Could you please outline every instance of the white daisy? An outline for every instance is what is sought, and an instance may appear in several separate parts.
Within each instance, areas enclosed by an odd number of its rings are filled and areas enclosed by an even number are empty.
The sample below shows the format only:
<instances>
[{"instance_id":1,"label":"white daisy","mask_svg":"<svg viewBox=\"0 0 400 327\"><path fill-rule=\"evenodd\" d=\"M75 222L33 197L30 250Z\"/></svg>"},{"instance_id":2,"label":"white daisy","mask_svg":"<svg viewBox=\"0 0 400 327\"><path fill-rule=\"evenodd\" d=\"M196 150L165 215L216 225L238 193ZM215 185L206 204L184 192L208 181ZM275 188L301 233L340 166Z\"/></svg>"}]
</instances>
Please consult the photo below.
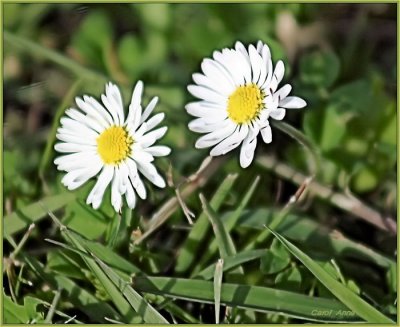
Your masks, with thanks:
<instances>
[{"instance_id":1,"label":"white daisy","mask_svg":"<svg viewBox=\"0 0 400 327\"><path fill-rule=\"evenodd\" d=\"M143 84L140 80L134 88L128 114L125 120L122 98L119 88L111 83L106 84L105 94L101 95L102 104L92 97L86 95L82 98L75 98L78 109L72 108L66 110L66 117L61 118L61 127L58 128L56 136L62 143L55 144L55 150L66 154L56 158L54 162L59 170L68 172L62 179L62 183L70 190L78 188L91 178L98 175L96 183L87 198L87 204L91 204L95 209L99 208L107 186L111 183L111 202L115 210L119 212L122 206L122 196L125 195L127 205L131 208L135 208L136 198L135 192L142 199L146 199L146 190L140 176L140 173L158 187L165 188L165 183L153 164L154 157L165 156L170 153L170 148L153 144L166 133L168 127L163 127L153 130L164 118L164 113L159 113L148 119L158 101L157 97L153 98L142 113L141 99L143 90Z\"/></svg>"},{"instance_id":2,"label":"white daisy","mask_svg":"<svg viewBox=\"0 0 400 327\"><path fill-rule=\"evenodd\" d=\"M288 83L278 89L279 84L284 76L284 65L282 61L278 61L273 71L271 54L268 46L259 41L256 47L250 44L247 50L242 43L237 42L234 49L225 49L213 52L213 59L205 58L201 65L203 74L195 73L192 78L197 85L189 85L188 89L191 94L202 100L187 104L186 109L188 113L198 118L189 123L189 129L195 132L207 134L197 139L196 148L204 148L213 147L209 155L216 156L225 154L242 144L240 152L240 164L244 169L252 163L257 142L257 137L260 132L265 143L270 143L272 139L271 128L268 121L269 117L281 121L284 117L287 109L306 107L306 102L301 98L294 96L288 96L292 88Z\"/></svg>"}]
</instances>

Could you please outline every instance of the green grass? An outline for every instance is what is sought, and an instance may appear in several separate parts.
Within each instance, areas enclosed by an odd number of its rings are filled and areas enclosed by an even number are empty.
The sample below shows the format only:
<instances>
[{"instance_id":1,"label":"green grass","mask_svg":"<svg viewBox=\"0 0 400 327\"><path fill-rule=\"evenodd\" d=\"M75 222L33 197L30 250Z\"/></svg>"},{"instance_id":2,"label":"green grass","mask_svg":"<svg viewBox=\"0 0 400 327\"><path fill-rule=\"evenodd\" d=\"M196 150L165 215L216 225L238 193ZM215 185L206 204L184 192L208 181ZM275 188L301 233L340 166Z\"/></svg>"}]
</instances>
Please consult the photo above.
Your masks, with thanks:
<instances>
[{"instance_id":1,"label":"green grass","mask_svg":"<svg viewBox=\"0 0 400 327\"><path fill-rule=\"evenodd\" d=\"M395 324L397 320L397 227L393 220L397 209L396 22L395 4L328 4L166 4L7 4L4 8L4 51L3 256L3 323L76 323L80 324L139 323L230 323L253 324L326 323L374 323ZM110 190L106 191L102 204L97 211L86 204L86 199L94 184L94 179L74 191L68 191L61 183L62 174L54 166L56 131L65 109L75 106L74 98L88 93L99 99L107 80L119 84L127 110L133 87L138 80L144 81L144 103L157 95L160 100L154 112L165 112L168 131L162 142L172 148L171 156L155 160L160 173L169 183L165 190L146 184L147 200L138 200L134 211L124 207L118 215L110 204ZM238 39L246 44L262 40L270 46L274 62L282 59L285 64L284 82L292 85L294 94L304 98L308 105L303 110L288 110L283 122L271 122L273 141L266 146L259 137L254 162L246 169L240 168L238 149L208 162L208 150L195 150L194 143L199 135L188 130L189 117L183 106L194 99L186 92L192 75L200 70L202 58L211 57L214 50L233 46ZM192 225L185 216L190 210L194 215Z\"/></svg>"}]
</instances>

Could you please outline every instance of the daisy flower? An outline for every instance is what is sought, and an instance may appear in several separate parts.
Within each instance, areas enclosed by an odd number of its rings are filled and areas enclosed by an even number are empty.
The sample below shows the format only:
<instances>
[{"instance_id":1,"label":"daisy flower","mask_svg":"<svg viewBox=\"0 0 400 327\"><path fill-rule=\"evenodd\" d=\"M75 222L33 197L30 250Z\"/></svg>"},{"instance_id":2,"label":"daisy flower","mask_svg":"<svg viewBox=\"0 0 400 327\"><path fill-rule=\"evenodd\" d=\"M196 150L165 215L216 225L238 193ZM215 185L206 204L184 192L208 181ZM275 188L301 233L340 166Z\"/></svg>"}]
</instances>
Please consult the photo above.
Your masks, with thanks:
<instances>
[{"instance_id":1,"label":"daisy flower","mask_svg":"<svg viewBox=\"0 0 400 327\"><path fill-rule=\"evenodd\" d=\"M171 152L169 147L153 144L167 132L167 127L156 128L164 118L164 113L159 113L148 119L159 99L154 97L142 113L141 99L143 90L143 84L140 80L134 88L128 114L125 119L123 103L119 88L111 83L106 84L105 93L101 95L102 104L92 97L85 95L81 98L75 98L78 109L72 108L66 110L66 116L60 119L61 125L57 131L56 138L62 142L55 145L55 150L64 154L54 160L58 169L67 173L62 179L62 183L70 190L76 189L93 177L97 176L97 181L87 198L87 204L91 204L95 209L99 208L106 189L111 183L111 204L118 213L122 206L122 198L124 194L129 208L135 208L136 194L142 199L146 199L146 191L141 175L160 188L165 188L165 182L153 164L154 157L165 156Z\"/></svg>"},{"instance_id":2,"label":"daisy flower","mask_svg":"<svg viewBox=\"0 0 400 327\"><path fill-rule=\"evenodd\" d=\"M234 49L225 49L213 52L213 59L205 58L201 65L203 74L196 73L192 76L196 85L188 85L188 91L193 95L201 100L186 105L187 112L197 118L189 123L189 130L206 134L199 138L195 144L196 148L204 148L213 147L210 153L211 156L223 155L241 145L240 154L240 165L244 168L248 167L253 159L259 132L265 143L271 143L272 135L269 118L280 120L284 118L287 109L294 109L306 107L306 102L297 96L288 96L292 88L290 84L286 84L277 89L284 75L284 65L282 61L278 61L273 69L270 50L268 46L259 41L256 47L250 44L247 50L241 42L237 42Z\"/></svg>"}]
</instances>

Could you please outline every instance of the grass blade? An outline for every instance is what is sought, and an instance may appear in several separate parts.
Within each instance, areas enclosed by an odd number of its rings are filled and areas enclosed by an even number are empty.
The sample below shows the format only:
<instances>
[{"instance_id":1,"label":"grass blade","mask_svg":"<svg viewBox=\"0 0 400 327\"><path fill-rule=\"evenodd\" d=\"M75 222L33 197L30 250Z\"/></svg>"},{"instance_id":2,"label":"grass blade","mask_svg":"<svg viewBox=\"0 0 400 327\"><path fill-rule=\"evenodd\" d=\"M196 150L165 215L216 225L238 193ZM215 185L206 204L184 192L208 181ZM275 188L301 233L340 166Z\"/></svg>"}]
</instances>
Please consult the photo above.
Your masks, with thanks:
<instances>
[{"instance_id":1,"label":"grass blade","mask_svg":"<svg viewBox=\"0 0 400 327\"><path fill-rule=\"evenodd\" d=\"M182 273L186 271L195 261L197 257L198 250L201 244L205 237L210 226L206 215L203 211L202 214L198 217L180 251L175 269L176 272ZM210 202L210 205L216 212L222 204L232 187L238 175L228 175L224 180L220 186L215 193Z\"/></svg>"},{"instance_id":2,"label":"grass blade","mask_svg":"<svg viewBox=\"0 0 400 327\"><path fill-rule=\"evenodd\" d=\"M267 249L262 249L258 250L254 250L244 251L240 252L233 256L229 256L224 259L223 271L225 272L237 267L244 263L260 258L265 255ZM206 280L209 280L213 278L213 274L216 268L216 264L212 264L194 276L197 277L202 278Z\"/></svg>"},{"instance_id":3,"label":"grass blade","mask_svg":"<svg viewBox=\"0 0 400 327\"><path fill-rule=\"evenodd\" d=\"M223 283L220 303L224 305L258 311L259 312L272 312L288 316L311 321L330 322L351 322L360 321L360 319L354 315L345 315L349 312L346 306L335 300L311 297L301 294L264 287L235 284ZM157 294L167 297L192 301L196 302L214 304L214 295L213 282L200 280L163 277L136 277L134 280L135 289L148 293ZM332 315L316 315L315 312L326 312L332 310ZM344 315L339 313L344 312Z\"/></svg>"},{"instance_id":4,"label":"grass blade","mask_svg":"<svg viewBox=\"0 0 400 327\"><path fill-rule=\"evenodd\" d=\"M108 277L125 297L128 301L132 307L143 319L145 323L164 324L168 324L168 321L156 310L149 304L131 287L127 281L125 281L114 272L113 270L100 260L98 258L94 257L96 261L104 272Z\"/></svg>"},{"instance_id":5,"label":"grass blade","mask_svg":"<svg viewBox=\"0 0 400 327\"><path fill-rule=\"evenodd\" d=\"M223 270L224 259L219 259L215 266L214 283L214 294L215 316L216 324L219 324L220 309L221 291L222 284Z\"/></svg>"},{"instance_id":6,"label":"grass blade","mask_svg":"<svg viewBox=\"0 0 400 327\"><path fill-rule=\"evenodd\" d=\"M222 258L236 254L236 250L233 242L229 234L226 230L220 219L216 217L215 211L211 207L207 201L201 193L200 198L202 204L203 210L206 214L212 226L218 246L220 254Z\"/></svg>"},{"instance_id":7,"label":"grass blade","mask_svg":"<svg viewBox=\"0 0 400 327\"><path fill-rule=\"evenodd\" d=\"M275 237L299 260L306 266L323 285L345 305L359 316L368 322L373 323L387 323L394 324L393 321L381 313L350 290L345 286L335 279L328 273L317 263L295 246L279 234L271 230Z\"/></svg>"},{"instance_id":8,"label":"grass blade","mask_svg":"<svg viewBox=\"0 0 400 327\"><path fill-rule=\"evenodd\" d=\"M35 203L29 205L23 208L15 210L14 212L4 217L4 235L12 235L26 228L30 224L46 217L48 212L46 211L55 211L63 207L67 204L71 202L75 199L75 195L72 193L66 193L47 197Z\"/></svg>"},{"instance_id":9,"label":"grass blade","mask_svg":"<svg viewBox=\"0 0 400 327\"><path fill-rule=\"evenodd\" d=\"M252 184L243 197L241 201L235 210L231 214L228 220L224 224L225 228L228 233L235 227L237 223L253 194L260 180L258 175ZM218 246L215 239L211 241L211 242L206 253L205 253L200 261L194 270L194 271L198 271L203 265L211 259L217 250Z\"/></svg>"}]
</instances>

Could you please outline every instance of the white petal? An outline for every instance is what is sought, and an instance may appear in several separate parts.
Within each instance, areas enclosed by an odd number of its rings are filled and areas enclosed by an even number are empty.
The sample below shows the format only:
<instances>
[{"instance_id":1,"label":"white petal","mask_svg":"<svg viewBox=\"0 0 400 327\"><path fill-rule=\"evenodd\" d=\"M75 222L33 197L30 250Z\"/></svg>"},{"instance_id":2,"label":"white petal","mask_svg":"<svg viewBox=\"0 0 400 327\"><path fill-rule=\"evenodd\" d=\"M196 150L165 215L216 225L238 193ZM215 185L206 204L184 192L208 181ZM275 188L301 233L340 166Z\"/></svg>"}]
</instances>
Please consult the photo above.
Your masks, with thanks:
<instances>
[{"instance_id":1,"label":"white petal","mask_svg":"<svg viewBox=\"0 0 400 327\"><path fill-rule=\"evenodd\" d=\"M96 152L92 151L93 152L79 152L71 154L58 157L54 162L57 166L57 169L69 172L70 170L85 168L100 164L103 165L102 161Z\"/></svg>"},{"instance_id":2,"label":"white petal","mask_svg":"<svg viewBox=\"0 0 400 327\"><path fill-rule=\"evenodd\" d=\"M166 156L170 154L171 150L169 147L165 146L153 146L145 149L146 151L147 152L154 156Z\"/></svg>"},{"instance_id":3,"label":"white petal","mask_svg":"<svg viewBox=\"0 0 400 327\"><path fill-rule=\"evenodd\" d=\"M279 102L279 106L289 109L296 109L305 107L308 104L304 100L296 96L290 96L285 98Z\"/></svg>"},{"instance_id":4,"label":"white petal","mask_svg":"<svg viewBox=\"0 0 400 327\"><path fill-rule=\"evenodd\" d=\"M281 120L285 117L286 111L286 110L282 108L278 108L276 109L271 111L269 115L270 115L270 117L276 120Z\"/></svg>"},{"instance_id":5,"label":"white petal","mask_svg":"<svg viewBox=\"0 0 400 327\"><path fill-rule=\"evenodd\" d=\"M235 89L235 84L231 75L224 67L224 66L214 60L206 58L207 59L204 59L201 65L202 70L205 75L209 78L220 82L221 83L225 84L227 88L229 88L233 90Z\"/></svg>"},{"instance_id":6,"label":"white petal","mask_svg":"<svg viewBox=\"0 0 400 327\"><path fill-rule=\"evenodd\" d=\"M138 143L143 144L143 147L147 147L150 146L155 143L155 141L163 137L169 128L165 126L160 128L159 128L148 133L143 135L143 136L134 135L134 138Z\"/></svg>"},{"instance_id":7,"label":"white petal","mask_svg":"<svg viewBox=\"0 0 400 327\"><path fill-rule=\"evenodd\" d=\"M87 102L76 96L75 100L78 106L86 115L84 115L80 112L76 112L74 109L65 111L67 115L76 120L86 123L89 127L93 128L92 124L101 126L103 129L110 126L109 122L105 119L101 113L102 112L107 111L103 108L99 113L98 109L93 107L90 102ZM86 97L83 98L86 99Z\"/></svg>"},{"instance_id":8,"label":"white petal","mask_svg":"<svg viewBox=\"0 0 400 327\"><path fill-rule=\"evenodd\" d=\"M145 199L146 197L146 190L143 183L138 174L137 164L136 163L133 159L129 158L128 158L127 162L129 170L129 176L131 183L141 199Z\"/></svg>"},{"instance_id":9,"label":"white petal","mask_svg":"<svg viewBox=\"0 0 400 327\"><path fill-rule=\"evenodd\" d=\"M90 96L83 96L83 100L90 106L93 108L95 113L87 113L94 116L99 115L106 121L108 126L110 126L114 124L113 118L112 117L108 111L94 98Z\"/></svg>"},{"instance_id":10,"label":"white petal","mask_svg":"<svg viewBox=\"0 0 400 327\"><path fill-rule=\"evenodd\" d=\"M94 146L89 145L85 145L69 143L56 143L54 147L56 151L65 153L72 152L76 152L91 151L96 150L96 147Z\"/></svg>"},{"instance_id":11,"label":"white petal","mask_svg":"<svg viewBox=\"0 0 400 327\"><path fill-rule=\"evenodd\" d=\"M235 130L237 127L237 125L231 122L228 124L223 128L214 131L201 137L196 141L195 146L197 148L205 148L213 146L232 134Z\"/></svg>"},{"instance_id":12,"label":"white petal","mask_svg":"<svg viewBox=\"0 0 400 327\"><path fill-rule=\"evenodd\" d=\"M154 97L147 106L144 111L141 117L139 124L141 124L146 121L146 120L150 115L154 109L156 105L158 102L158 97Z\"/></svg>"},{"instance_id":13,"label":"white petal","mask_svg":"<svg viewBox=\"0 0 400 327\"><path fill-rule=\"evenodd\" d=\"M251 63L252 73L252 81L253 83L257 83L259 79L261 71L262 62L262 58L261 57L253 45L250 45L249 48L249 54Z\"/></svg>"},{"instance_id":14,"label":"white petal","mask_svg":"<svg viewBox=\"0 0 400 327\"><path fill-rule=\"evenodd\" d=\"M132 158L137 162L141 161L139 162L149 163L153 161L154 161L154 157L149 153L139 148L139 146L133 148L131 158Z\"/></svg>"},{"instance_id":15,"label":"white petal","mask_svg":"<svg viewBox=\"0 0 400 327\"><path fill-rule=\"evenodd\" d=\"M287 97L290 92L291 92L292 88L290 84L285 84L284 86L279 89L279 90L275 92L273 96L275 102L276 100L279 104L281 100Z\"/></svg>"},{"instance_id":16,"label":"white petal","mask_svg":"<svg viewBox=\"0 0 400 327\"><path fill-rule=\"evenodd\" d=\"M201 133L208 133L225 127L230 124L231 124L230 120L227 119L222 121L218 121L213 123L209 123L203 119L199 118L192 121L188 124L189 129L194 132Z\"/></svg>"},{"instance_id":17,"label":"white petal","mask_svg":"<svg viewBox=\"0 0 400 327\"><path fill-rule=\"evenodd\" d=\"M188 113L196 117L212 117L216 120L222 120L226 118L227 116L227 112L225 108L217 105L207 104L206 106L205 102L190 102L192 103L188 103L185 107Z\"/></svg>"},{"instance_id":18,"label":"white petal","mask_svg":"<svg viewBox=\"0 0 400 327\"><path fill-rule=\"evenodd\" d=\"M119 89L116 85L109 82L106 86L106 98L107 96L109 102L115 110L117 114L119 123L119 126L123 124L125 119L124 116L124 112L121 94Z\"/></svg>"},{"instance_id":19,"label":"white petal","mask_svg":"<svg viewBox=\"0 0 400 327\"><path fill-rule=\"evenodd\" d=\"M229 84L222 83L220 79L219 81L215 76L209 77L206 76L198 73L196 73L192 75L193 80L197 85L202 86L203 86L225 96L229 96L234 90L234 88L233 87L229 87Z\"/></svg>"},{"instance_id":20,"label":"white petal","mask_svg":"<svg viewBox=\"0 0 400 327\"><path fill-rule=\"evenodd\" d=\"M97 145L96 140L95 138L82 138L82 136L67 134L61 133L57 133L56 136L58 140L70 143L72 143L84 145L95 146Z\"/></svg>"},{"instance_id":21,"label":"white petal","mask_svg":"<svg viewBox=\"0 0 400 327\"><path fill-rule=\"evenodd\" d=\"M146 122L147 124L147 131L149 131L158 125L164 119L165 115L164 113L159 113L155 115Z\"/></svg>"},{"instance_id":22,"label":"white petal","mask_svg":"<svg viewBox=\"0 0 400 327\"><path fill-rule=\"evenodd\" d=\"M227 153L240 145L240 144L247 135L249 129L247 125L242 125L238 130L233 133L217 145L210 151L210 155L212 156L216 156L223 155Z\"/></svg>"},{"instance_id":23,"label":"white petal","mask_svg":"<svg viewBox=\"0 0 400 327\"><path fill-rule=\"evenodd\" d=\"M129 104L129 109L128 116L126 122L131 130L134 131L137 129L141 120L142 112L141 101L143 89L143 85L142 81L138 81L133 91L130 106Z\"/></svg>"},{"instance_id":24,"label":"white petal","mask_svg":"<svg viewBox=\"0 0 400 327\"><path fill-rule=\"evenodd\" d=\"M122 204L122 197L119 190L120 184L120 179L119 168L115 167L114 173L114 177L112 181L111 190L111 203L113 207L116 212L120 212Z\"/></svg>"},{"instance_id":25,"label":"white petal","mask_svg":"<svg viewBox=\"0 0 400 327\"><path fill-rule=\"evenodd\" d=\"M267 144L272 142L272 131L270 126L269 125L261 129L261 134L264 142L267 143Z\"/></svg>"},{"instance_id":26,"label":"white petal","mask_svg":"<svg viewBox=\"0 0 400 327\"><path fill-rule=\"evenodd\" d=\"M254 153L256 148L257 142L258 128L251 128L248 134L244 140L242 146L241 145L240 158L240 164L242 168L247 168L251 163L254 157Z\"/></svg>"},{"instance_id":27,"label":"white petal","mask_svg":"<svg viewBox=\"0 0 400 327\"><path fill-rule=\"evenodd\" d=\"M127 187L125 195L127 204L129 208L133 209L135 207L136 201L136 197L135 193L133 189L133 187L130 181L128 179Z\"/></svg>"},{"instance_id":28,"label":"white petal","mask_svg":"<svg viewBox=\"0 0 400 327\"><path fill-rule=\"evenodd\" d=\"M275 92L284 75L284 65L282 61L280 60L279 60L276 65L275 68L272 78L271 82L268 87L272 92L273 93Z\"/></svg>"},{"instance_id":29,"label":"white petal","mask_svg":"<svg viewBox=\"0 0 400 327\"><path fill-rule=\"evenodd\" d=\"M150 181L155 185L163 189L166 185L164 180L159 174L156 169L154 165L150 163L146 163L138 161L137 162L137 166L139 171Z\"/></svg>"},{"instance_id":30,"label":"white petal","mask_svg":"<svg viewBox=\"0 0 400 327\"><path fill-rule=\"evenodd\" d=\"M112 179L114 174L114 170L113 166L109 166L105 165L103 169L98 178L98 180L89 195L86 202L88 204L92 204L92 205L94 209L98 209L100 205L105 191Z\"/></svg>"},{"instance_id":31,"label":"white petal","mask_svg":"<svg viewBox=\"0 0 400 327\"><path fill-rule=\"evenodd\" d=\"M226 104L227 98L224 96L212 90L202 86L194 85L189 85L187 88L190 93L194 96L203 100L223 105Z\"/></svg>"}]
</instances>

